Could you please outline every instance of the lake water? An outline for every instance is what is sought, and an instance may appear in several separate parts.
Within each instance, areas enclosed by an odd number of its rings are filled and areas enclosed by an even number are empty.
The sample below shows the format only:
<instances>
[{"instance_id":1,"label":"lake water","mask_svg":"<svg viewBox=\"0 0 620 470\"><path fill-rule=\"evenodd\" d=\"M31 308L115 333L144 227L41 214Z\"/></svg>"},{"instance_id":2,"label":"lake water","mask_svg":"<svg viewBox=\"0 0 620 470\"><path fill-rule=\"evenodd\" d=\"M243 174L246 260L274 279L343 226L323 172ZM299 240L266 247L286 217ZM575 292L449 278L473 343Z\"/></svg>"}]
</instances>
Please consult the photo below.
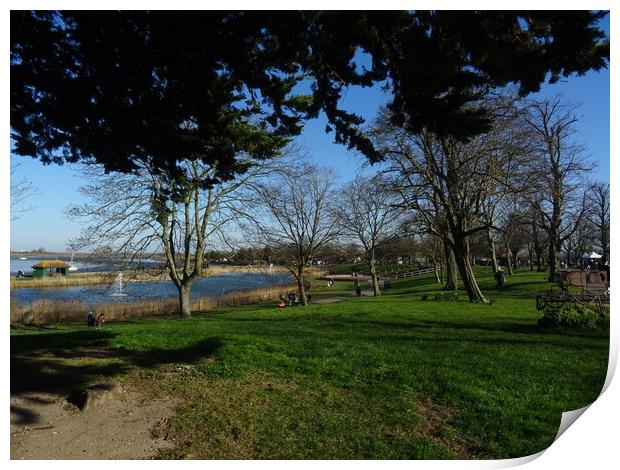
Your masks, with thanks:
<instances>
[{"instance_id":1,"label":"lake water","mask_svg":"<svg viewBox=\"0 0 620 470\"><path fill-rule=\"evenodd\" d=\"M170 279L165 281L139 282L133 282L123 285L121 293L126 295L119 295L119 286L115 284L110 285L78 286L59 288L21 288L11 289L11 298L15 299L21 304L28 304L40 299L61 300L69 300L78 299L90 304L113 301L123 302L155 298L178 297L178 291ZM229 292L266 287L290 283L293 280L291 274L278 272L273 274L251 273L235 273L201 278L195 282L191 292L191 298L207 296L221 296Z\"/></svg>"}]
</instances>

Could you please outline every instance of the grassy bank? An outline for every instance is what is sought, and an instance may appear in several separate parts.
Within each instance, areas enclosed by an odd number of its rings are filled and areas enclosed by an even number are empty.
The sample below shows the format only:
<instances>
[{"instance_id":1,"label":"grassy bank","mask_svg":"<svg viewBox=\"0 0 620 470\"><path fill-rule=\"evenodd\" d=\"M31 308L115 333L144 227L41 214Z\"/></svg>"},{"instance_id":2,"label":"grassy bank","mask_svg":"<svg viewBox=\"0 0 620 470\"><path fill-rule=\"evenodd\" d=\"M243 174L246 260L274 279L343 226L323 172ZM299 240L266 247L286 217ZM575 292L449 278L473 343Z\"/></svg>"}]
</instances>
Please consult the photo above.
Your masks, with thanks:
<instances>
[{"instance_id":1,"label":"grassy bank","mask_svg":"<svg viewBox=\"0 0 620 470\"><path fill-rule=\"evenodd\" d=\"M481 273L481 284L494 301L492 305L473 305L461 298L455 301L431 300L440 292L430 276L396 281L383 297L364 297L337 303L279 310L272 303L221 309L183 321L172 317L112 322L99 332L80 325L12 329L11 392L52 391L61 395L93 381L119 379L137 383L147 393L175 397L180 403L175 416L154 431L174 438L175 446L159 454L164 458L372 459L505 458L528 455L546 448L556 435L562 412L583 407L597 398L606 375L609 334L605 331L539 329L533 294L549 289L542 273L523 272L509 278L506 291L499 293L490 290L494 284L490 274ZM319 295L319 282L312 289Z\"/></svg>"}]
</instances>

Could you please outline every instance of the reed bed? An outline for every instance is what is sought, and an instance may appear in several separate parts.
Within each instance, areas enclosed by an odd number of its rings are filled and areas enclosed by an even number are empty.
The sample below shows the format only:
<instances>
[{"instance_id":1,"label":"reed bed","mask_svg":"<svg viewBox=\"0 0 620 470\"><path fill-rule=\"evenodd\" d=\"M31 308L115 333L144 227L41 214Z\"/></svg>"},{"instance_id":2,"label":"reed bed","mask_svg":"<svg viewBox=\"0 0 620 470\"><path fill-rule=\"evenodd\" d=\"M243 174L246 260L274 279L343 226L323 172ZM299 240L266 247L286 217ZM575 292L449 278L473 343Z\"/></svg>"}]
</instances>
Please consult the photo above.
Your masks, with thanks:
<instances>
[{"instance_id":1,"label":"reed bed","mask_svg":"<svg viewBox=\"0 0 620 470\"><path fill-rule=\"evenodd\" d=\"M178 314L178 298L165 298L141 300L128 302L104 302L89 304L81 300L72 299L58 300L41 299L28 305L23 305L11 298L10 311L10 325L45 325L57 323L77 323L86 321L86 315L89 310L104 314L107 321L123 320L162 315L171 315ZM203 297L192 299L192 311L197 312L211 311L221 307L236 306L276 300L287 291L294 288L292 284L230 292L218 297Z\"/></svg>"},{"instance_id":2,"label":"reed bed","mask_svg":"<svg viewBox=\"0 0 620 470\"><path fill-rule=\"evenodd\" d=\"M44 288L48 287L52 288L73 286L94 285L113 284L119 272L92 272L90 273L78 273L67 276L60 276L37 278L27 277L19 278L12 276L10 280L10 288ZM167 274L144 272L140 271L138 272L123 272L125 282L165 280L169 279Z\"/></svg>"}]
</instances>

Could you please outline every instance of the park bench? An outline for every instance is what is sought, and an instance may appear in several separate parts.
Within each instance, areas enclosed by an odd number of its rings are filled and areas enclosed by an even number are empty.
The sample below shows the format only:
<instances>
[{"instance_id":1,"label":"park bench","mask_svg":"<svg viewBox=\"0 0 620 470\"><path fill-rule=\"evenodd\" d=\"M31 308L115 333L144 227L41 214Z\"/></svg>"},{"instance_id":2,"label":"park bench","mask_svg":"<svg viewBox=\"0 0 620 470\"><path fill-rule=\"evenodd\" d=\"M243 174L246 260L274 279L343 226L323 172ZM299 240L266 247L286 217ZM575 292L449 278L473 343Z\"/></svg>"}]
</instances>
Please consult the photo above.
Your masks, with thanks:
<instances>
[{"instance_id":1,"label":"park bench","mask_svg":"<svg viewBox=\"0 0 620 470\"><path fill-rule=\"evenodd\" d=\"M577 304L591 306L595 307L601 315L604 308L609 308L609 295L605 292L598 293L575 294L568 294L565 290L558 293L552 291L548 293L538 294L536 298L536 306L537 310L542 310L547 314L552 314L557 313L568 304Z\"/></svg>"}]
</instances>

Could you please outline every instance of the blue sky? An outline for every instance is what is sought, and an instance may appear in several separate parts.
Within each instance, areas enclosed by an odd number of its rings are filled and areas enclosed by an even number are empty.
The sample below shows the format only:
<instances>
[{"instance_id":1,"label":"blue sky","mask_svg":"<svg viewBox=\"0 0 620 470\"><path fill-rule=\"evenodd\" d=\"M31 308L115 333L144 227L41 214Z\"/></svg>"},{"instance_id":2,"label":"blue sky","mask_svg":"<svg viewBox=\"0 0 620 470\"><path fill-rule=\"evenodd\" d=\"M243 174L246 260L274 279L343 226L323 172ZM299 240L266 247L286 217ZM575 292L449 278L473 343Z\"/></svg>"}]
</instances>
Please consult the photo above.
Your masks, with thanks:
<instances>
[{"instance_id":1,"label":"blue sky","mask_svg":"<svg viewBox=\"0 0 620 470\"><path fill-rule=\"evenodd\" d=\"M44 165L29 157L18 157L11 155L11 162L20 163L13 178L19 180L26 177L40 192L31 197L29 203L36 208L24 214L19 219L11 222L10 239L10 250L25 250L43 247L49 251L65 251L69 239L79 234L80 226L64 217L64 208L81 200L78 189L85 182L77 172L77 167L67 164L62 166ZM587 153L597 166L588 179L609 182L610 146L610 78L609 69L598 72L591 72L582 77L571 77L555 85L545 85L538 96L551 96L561 92L567 101L581 103L579 112L581 119L578 124L578 139L585 145ZM353 178L364 162L363 158L350 152L344 146L333 143L333 136L325 133L326 119L322 116L307 123L299 141L308 148L313 159L318 165L332 167L343 182ZM387 96L376 86L372 89L350 88L343 99L344 108L357 112L371 122L378 107L387 101ZM609 34L609 17L601 25Z\"/></svg>"}]
</instances>

